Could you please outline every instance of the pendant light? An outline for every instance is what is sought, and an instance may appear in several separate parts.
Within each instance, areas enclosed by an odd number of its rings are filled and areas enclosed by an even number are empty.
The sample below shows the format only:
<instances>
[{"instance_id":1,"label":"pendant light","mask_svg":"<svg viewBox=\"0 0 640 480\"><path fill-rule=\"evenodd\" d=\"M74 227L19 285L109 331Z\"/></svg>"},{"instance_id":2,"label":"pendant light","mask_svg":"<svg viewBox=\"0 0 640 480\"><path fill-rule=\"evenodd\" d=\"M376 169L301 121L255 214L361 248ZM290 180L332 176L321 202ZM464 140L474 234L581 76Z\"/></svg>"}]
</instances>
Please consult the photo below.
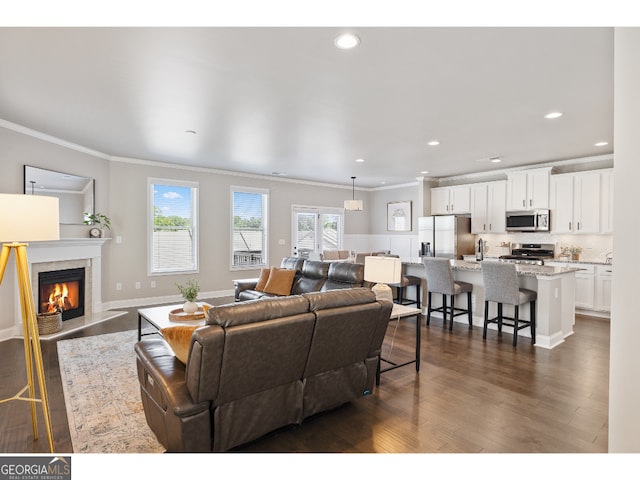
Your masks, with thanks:
<instances>
[{"instance_id":1,"label":"pendant light","mask_svg":"<svg viewBox=\"0 0 640 480\"><path fill-rule=\"evenodd\" d=\"M363 211L363 200L355 200L355 181L356 177L352 175L352 200L344 200L344 209L350 211Z\"/></svg>"}]
</instances>

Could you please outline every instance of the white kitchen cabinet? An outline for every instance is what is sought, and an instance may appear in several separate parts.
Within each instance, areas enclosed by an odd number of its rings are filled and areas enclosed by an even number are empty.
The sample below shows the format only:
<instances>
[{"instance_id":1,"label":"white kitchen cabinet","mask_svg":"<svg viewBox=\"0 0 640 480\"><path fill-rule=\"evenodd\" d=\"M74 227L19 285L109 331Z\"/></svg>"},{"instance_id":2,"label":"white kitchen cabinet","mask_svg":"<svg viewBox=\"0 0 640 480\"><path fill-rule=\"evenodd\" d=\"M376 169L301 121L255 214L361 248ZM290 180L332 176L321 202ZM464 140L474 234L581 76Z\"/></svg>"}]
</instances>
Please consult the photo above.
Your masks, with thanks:
<instances>
[{"instance_id":1,"label":"white kitchen cabinet","mask_svg":"<svg viewBox=\"0 0 640 480\"><path fill-rule=\"evenodd\" d=\"M482 233L486 233L486 230L488 222L487 212L488 202L487 191L488 185L485 183L471 185L471 233L475 234Z\"/></svg>"},{"instance_id":2,"label":"white kitchen cabinet","mask_svg":"<svg viewBox=\"0 0 640 480\"><path fill-rule=\"evenodd\" d=\"M579 268L589 267L584 270L579 271L575 273L575 304L576 308L581 308L593 310L595 307L595 276L593 266L580 265Z\"/></svg>"},{"instance_id":3,"label":"white kitchen cabinet","mask_svg":"<svg viewBox=\"0 0 640 480\"><path fill-rule=\"evenodd\" d=\"M431 213L436 215L441 214L467 214L471 212L470 202L471 192L470 185L458 185L460 186L443 187L439 187L431 189Z\"/></svg>"},{"instance_id":4,"label":"white kitchen cabinet","mask_svg":"<svg viewBox=\"0 0 640 480\"><path fill-rule=\"evenodd\" d=\"M610 312L611 308L611 295L613 268L612 265L600 265L577 263L555 262L545 262L545 265L552 266L559 266L579 268L582 270L575 272L575 306L579 309L606 312Z\"/></svg>"},{"instance_id":5,"label":"white kitchen cabinet","mask_svg":"<svg viewBox=\"0 0 640 480\"><path fill-rule=\"evenodd\" d=\"M600 233L601 193L601 173L597 171L555 175L551 176L550 187L552 233Z\"/></svg>"},{"instance_id":6,"label":"white kitchen cabinet","mask_svg":"<svg viewBox=\"0 0 640 480\"><path fill-rule=\"evenodd\" d=\"M471 185L471 225L472 233L505 233L506 195L506 181L487 182L486 183Z\"/></svg>"},{"instance_id":7,"label":"white kitchen cabinet","mask_svg":"<svg viewBox=\"0 0 640 480\"><path fill-rule=\"evenodd\" d=\"M611 307L612 281L613 277L613 265L598 265L596 268L596 284L595 307L596 310L611 312Z\"/></svg>"},{"instance_id":8,"label":"white kitchen cabinet","mask_svg":"<svg viewBox=\"0 0 640 480\"><path fill-rule=\"evenodd\" d=\"M600 182L601 189L600 202L600 233L613 233L613 199L614 177L612 168L602 171Z\"/></svg>"},{"instance_id":9,"label":"white kitchen cabinet","mask_svg":"<svg viewBox=\"0 0 640 480\"><path fill-rule=\"evenodd\" d=\"M525 170L507 173L507 210L513 210L545 209L549 207L549 184L551 168L543 168L539 169Z\"/></svg>"}]
</instances>

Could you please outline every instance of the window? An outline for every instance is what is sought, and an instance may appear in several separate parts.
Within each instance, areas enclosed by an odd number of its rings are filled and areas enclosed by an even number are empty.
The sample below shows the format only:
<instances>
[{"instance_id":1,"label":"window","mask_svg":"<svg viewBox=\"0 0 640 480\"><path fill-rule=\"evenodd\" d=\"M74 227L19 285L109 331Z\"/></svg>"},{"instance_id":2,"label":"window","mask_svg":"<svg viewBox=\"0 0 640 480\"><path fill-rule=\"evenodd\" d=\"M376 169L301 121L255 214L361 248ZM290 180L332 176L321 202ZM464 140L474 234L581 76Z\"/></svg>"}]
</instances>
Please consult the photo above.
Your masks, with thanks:
<instances>
[{"instance_id":1,"label":"window","mask_svg":"<svg viewBox=\"0 0 640 480\"><path fill-rule=\"evenodd\" d=\"M232 269L255 268L268 265L267 246L268 241L267 228L267 212L268 190L237 187L231 187L232 220L231 231L232 232L231 247Z\"/></svg>"},{"instance_id":2,"label":"window","mask_svg":"<svg viewBox=\"0 0 640 480\"><path fill-rule=\"evenodd\" d=\"M198 271L198 232L197 228L198 210L198 184L194 182L188 182L172 180L154 179L150 178L148 184L149 206L149 274L194 273Z\"/></svg>"},{"instance_id":3,"label":"window","mask_svg":"<svg viewBox=\"0 0 640 480\"><path fill-rule=\"evenodd\" d=\"M295 254L303 258L308 258L310 253L320 253L324 250L340 249L343 244L343 209L329 208L301 207L293 206L293 219L292 232L294 232L293 244Z\"/></svg>"}]
</instances>

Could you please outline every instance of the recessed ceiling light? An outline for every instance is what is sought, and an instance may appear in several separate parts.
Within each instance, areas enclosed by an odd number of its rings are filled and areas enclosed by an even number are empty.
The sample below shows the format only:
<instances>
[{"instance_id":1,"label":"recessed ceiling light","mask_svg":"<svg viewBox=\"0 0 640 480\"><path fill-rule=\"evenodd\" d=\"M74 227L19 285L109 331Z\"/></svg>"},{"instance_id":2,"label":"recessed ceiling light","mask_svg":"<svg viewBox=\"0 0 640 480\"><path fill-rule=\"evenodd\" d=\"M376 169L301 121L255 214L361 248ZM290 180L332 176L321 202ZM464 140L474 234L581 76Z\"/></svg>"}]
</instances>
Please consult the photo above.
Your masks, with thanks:
<instances>
[{"instance_id":1,"label":"recessed ceiling light","mask_svg":"<svg viewBox=\"0 0 640 480\"><path fill-rule=\"evenodd\" d=\"M429 173L428 171L424 170L425 171L422 171L419 173L424 175Z\"/></svg>"},{"instance_id":2,"label":"recessed ceiling light","mask_svg":"<svg viewBox=\"0 0 640 480\"><path fill-rule=\"evenodd\" d=\"M490 160L490 162L495 163L499 163L503 160L499 157L492 157L488 160Z\"/></svg>"},{"instance_id":3,"label":"recessed ceiling light","mask_svg":"<svg viewBox=\"0 0 640 480\"><path fill-rule=\"evenodd\" d=\"M598 142L593 145L597 146L604 146L608 145L608 142L602 141L603 142Z\"/></svg>"},{"instance_id":4,"label":"recessed ceiling light","mask_svg":"<svg viewBox=\"0 0 640 480\"><path fill-rule=\"evenodd\" d=\"M432 140L434 141L429 141L428 144L430 146L436 146L440 144L440 142L436 140Z\"/></svg>"},{"instance_id":5,"label":"recessed ceiling light","mask_svg":"<svg viewBox=\"0 0 640 480\"><path fill-rule=\"evenodd\" d=\"M335 46L341 49L350 49L356 47L360 42L359 37L353 34L346 33L348 34L342 34L335 38L334 42Z\"/></svg>"},{"instance_id":6,"label":"recessed ceiling light","mask_svg":"<svg viewBox=\"0 0 640 480\"><path fill-rule=\"evenodd\" d=\"M196 133L196 131L194 130L186 130L185 133L190 134L191 134L195 135Z\"/></svg>"},{"instance_id":7,"label":"recessed ceiling light","mask_svg":"<svg viewBox=\"0 0 640 480\"><path fill-rule=\"evenodd\" d=\"M561 112L551 112L547 114L546 114L544 118L549 119L554 119L563 116L563 113Z\"/></svg>"},{"instance_id":8,"label":"recessed ceiling light","mask_svg":"<svg viewBox=\"0 0 640 480\"><path fill-rule=\"evenodd\" d=\"M361 163L365 162L365 159L361 158L359 158L355 160L356 162Z\"/></svg>"},{"instance_id":9,"label":"recessed ceiling light","mask_svg":"<svg viewBox=\"0 0 640 480\"><path fill-rule=\"evenodd\" d=\"M276 176L286 176L287 174L287 173L275 171L271 173L273 174L271 175Z\"/></svg>"}]
</instances>

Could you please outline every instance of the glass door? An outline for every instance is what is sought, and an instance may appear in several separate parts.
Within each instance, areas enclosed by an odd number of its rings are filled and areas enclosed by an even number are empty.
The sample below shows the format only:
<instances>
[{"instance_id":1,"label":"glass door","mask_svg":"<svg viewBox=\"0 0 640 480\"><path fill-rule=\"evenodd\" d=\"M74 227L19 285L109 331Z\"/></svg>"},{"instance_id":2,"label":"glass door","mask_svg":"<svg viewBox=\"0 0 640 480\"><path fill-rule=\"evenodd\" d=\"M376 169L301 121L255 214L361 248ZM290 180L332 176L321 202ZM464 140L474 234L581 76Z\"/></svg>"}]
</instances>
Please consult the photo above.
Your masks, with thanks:
<instances>
[{"instance_id":1,"label":"glass door","mask_svg":"<svg viewBox=\"0 0 640 480\"><path fill-rule=\"evenodd\" d=\"M313 258L324 250L335 249L340 249L343 242L343 213L341 209L298 207L293 207L293 223L292 227L293 237L293 255L303 258Z\"/></svg>"}]
</instances>

